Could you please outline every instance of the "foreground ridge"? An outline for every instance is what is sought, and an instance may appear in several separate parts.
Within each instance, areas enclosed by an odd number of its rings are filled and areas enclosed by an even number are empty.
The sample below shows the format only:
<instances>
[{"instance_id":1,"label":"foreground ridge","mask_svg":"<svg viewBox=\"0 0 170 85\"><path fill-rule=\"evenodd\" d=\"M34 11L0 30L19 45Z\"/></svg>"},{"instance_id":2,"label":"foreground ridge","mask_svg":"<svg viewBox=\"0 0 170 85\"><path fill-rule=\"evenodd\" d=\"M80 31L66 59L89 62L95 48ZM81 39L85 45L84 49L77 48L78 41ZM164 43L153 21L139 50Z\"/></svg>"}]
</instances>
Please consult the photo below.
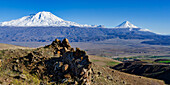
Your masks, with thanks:
<instances>
[{"instance_id":1,"label":"foreground ridge","mask_svg":"<svg viewBox=\"0 0 170 85\"><path fill-rule=\"evenodd\" d=\"M114 70L103 66L96 62L98 62L105 63L106 67L108 65L110 66L108 62L116 63L115 62L114 60L104 57L99 58L91 55L87 55L85 51L81 50L77 47L75 51L70 45L68 39L64 39L63 41L56 39L56 40L51 43L53 44L47 45L47 46L34 49L29 49L1 50L0 53L0 84L5 85L13 84L14 85L57 85L73 85L71 84L78 85L128 85L126 84L135 85L164 85L164 82L160 80L152 79L139 76L132 75ZM103 60L105 61L100 61Z\"/></svg>"}]
</instances>

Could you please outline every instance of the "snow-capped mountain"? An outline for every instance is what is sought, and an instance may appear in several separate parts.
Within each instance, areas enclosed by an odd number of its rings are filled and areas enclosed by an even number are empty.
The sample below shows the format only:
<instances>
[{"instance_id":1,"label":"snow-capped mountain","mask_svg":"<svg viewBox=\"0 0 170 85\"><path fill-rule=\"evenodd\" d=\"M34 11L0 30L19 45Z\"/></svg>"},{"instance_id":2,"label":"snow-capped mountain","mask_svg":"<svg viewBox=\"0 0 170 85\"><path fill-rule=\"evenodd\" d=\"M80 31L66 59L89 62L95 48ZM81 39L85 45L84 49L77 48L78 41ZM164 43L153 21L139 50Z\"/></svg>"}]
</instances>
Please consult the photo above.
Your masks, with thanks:
<instances>
[{"instance_id":1,"label":"snow-capped mountain","mask_svg":"<svg viewBox=\"0 0 170 85\"><path fill-rule=\"evenodd\" d=\"M124 22L114 28L140 28L132 24L128 21L124 21Z\"/></svg>"},{"instance_id":2,"label":"snow-capped mountain","mask_svg":"<svg viewBox=\"0 0 170 85\"><path fill-rule=\"evenodd\" d=\"M136 30L137 29L139 31L148 31L152 32L148 29L143 29L136 26L132 24L128 21L124 21L124 22L114 28L121 29L126 28L127 29L128 27L129 31Z\"/></svg>"},{"instance_id":3,"label":"snow-capped mountain","mask_svg":"<svg viewBox=\"0 0 170 85\"><path fill-rule=\"evenodd\" d=\"M66 21L60 18L49 12L42 11L44 12L38 12L38 13L33 15L25 16L19 19L9 21L0 23L0 26L20 26L24 27L33 26L68 26L66 27L71 26L86 27L96 27L96 25L81 25L77 23L69 21Z\"/></svg>"}]
</instances>

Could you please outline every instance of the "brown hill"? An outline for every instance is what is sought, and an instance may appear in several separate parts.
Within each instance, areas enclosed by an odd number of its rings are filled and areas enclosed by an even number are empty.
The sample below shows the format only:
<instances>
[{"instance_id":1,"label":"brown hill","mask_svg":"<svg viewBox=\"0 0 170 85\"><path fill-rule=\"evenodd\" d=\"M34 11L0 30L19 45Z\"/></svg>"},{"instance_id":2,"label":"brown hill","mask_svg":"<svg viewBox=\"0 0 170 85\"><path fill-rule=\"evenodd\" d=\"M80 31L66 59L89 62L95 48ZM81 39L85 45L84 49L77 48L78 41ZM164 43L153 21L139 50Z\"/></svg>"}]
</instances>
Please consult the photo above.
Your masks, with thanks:
<instances>
[{"instance_id":1,"label":"brown hill","mask_svg":"<svg viewBox=\"0 0 170 85\"><path fill-rule=\"evenodd\" d=\"M159 64L152 64L140 61L128 61L130 62L125 62L117 65L113 67L112 68L120 71L128 73L137 75L144 76L152 78L161 79L159 80L163 80L166 82L164 83L170 84L170 67L169 65Z\"/></svg>"}]
</instances>

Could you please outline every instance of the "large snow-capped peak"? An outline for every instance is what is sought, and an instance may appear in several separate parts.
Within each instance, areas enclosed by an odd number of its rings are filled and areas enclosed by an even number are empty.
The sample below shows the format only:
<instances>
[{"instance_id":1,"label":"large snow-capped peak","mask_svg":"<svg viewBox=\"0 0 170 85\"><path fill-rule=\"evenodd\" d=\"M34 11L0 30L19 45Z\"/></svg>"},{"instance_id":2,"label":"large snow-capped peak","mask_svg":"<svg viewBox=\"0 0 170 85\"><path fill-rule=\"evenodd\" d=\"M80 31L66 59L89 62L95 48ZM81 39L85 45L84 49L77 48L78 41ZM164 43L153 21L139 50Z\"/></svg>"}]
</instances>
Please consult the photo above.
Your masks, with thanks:
<instances>
[{"instance_id":1,"label":"large snow-capped peak","mask_svg":"<svg viewBox=\"0 0 170 85\"><path fill-rule=\"evenodd\" d=\"M38 13L34 15L36 16L31 17L35 20L43 20L46 21L44 20L48 21L46 20L53 21L60 21L58 22L64 21L64 20L60 18L49 12L41 11L43 12L38 12Z\"/></svg>"},{"instance_id":2,"label":"large snow-capped peak","mask_svg":"<svg viewBox=\"0 0 170 85\"><path fill-rule=\"evenodd\" d=\"M124 21L124 22L114 28L140 28L132 24L128 21Z\"/></svg>"},{"instance_id":3,"label":"large snow-capped peak","mask_svg":"<svg viewBox=\"0 0 170 85\"><path fill-rule=\"evenodd\" d=\"M5 22L0 23L0 26L24 26L22 27L29 26L71 26L86 27L95 27L91 25L81 25L77 23L69 21L65 21L62 19L49 12L43 11L41 12L36 13L38 14L33 14L28 16L24 16L24 17L18 19Z\"/></svg>"}]
</instances>

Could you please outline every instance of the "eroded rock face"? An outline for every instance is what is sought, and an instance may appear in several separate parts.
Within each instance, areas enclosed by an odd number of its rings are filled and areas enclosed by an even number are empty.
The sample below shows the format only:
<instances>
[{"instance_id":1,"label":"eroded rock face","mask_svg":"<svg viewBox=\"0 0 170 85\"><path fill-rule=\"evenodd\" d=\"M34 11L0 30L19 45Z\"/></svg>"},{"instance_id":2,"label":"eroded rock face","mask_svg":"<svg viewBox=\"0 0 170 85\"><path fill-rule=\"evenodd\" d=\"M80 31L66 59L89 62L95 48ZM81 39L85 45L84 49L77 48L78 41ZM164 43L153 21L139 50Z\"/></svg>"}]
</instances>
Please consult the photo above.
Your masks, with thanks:
<instances>
[{"instance_id":1,"label":"eroded rock face","mask_svg":"<svg viewBox=\"0 0 170 85\"><path fill-rule=\"evenodd\" d=\"M36 75L41 79L44 80L48 80L48 82L52 82L51 81L58 83L77 84L84 84L89 85L91 82L91 63L89 60L88 56L85 51L83 51L78 48L77 47L75 51L70 45L68 39L64 39L61 43L61 41L57 39L54 41L53 41L51 45L46 46L43 48L39 48L36 50L30 53L26 56L22 57L18 59L14 59L14 65L21 65L19 66L14 66L15 68L14 70L22 72L22 67L23 65L28 69L29 73Z\"/></svg>"}]
</instances>

